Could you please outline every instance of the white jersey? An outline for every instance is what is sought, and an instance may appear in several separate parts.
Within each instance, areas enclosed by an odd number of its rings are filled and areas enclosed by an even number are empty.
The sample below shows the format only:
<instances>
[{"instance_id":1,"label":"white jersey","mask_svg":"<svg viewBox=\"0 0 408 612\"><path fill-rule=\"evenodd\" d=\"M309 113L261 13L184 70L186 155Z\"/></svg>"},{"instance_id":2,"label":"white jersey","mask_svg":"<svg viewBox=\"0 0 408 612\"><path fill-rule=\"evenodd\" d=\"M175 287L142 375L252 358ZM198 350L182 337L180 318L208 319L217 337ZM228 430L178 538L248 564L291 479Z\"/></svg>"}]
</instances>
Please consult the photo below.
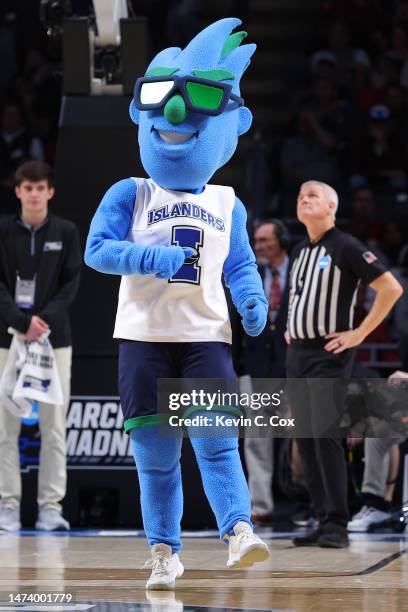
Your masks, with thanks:
<instances>
[{"instance_id":1,"label":"white jersey","mask_svg":"<svg viewBox=\"0 0 408 612\"><path fill-rule=\"evenodd\" d=\"M156 246L178 245L192 247L196 252L171 279L159 279L152 275L132 275L122 276L114 334L114 338L155 342L194 342L217 341L231 343L231 330L225 294L221 281L223 266L229 252L232 214L235 202L234 190L230 187L207 185L202 193L198 194L169 190L160 187L151 179L136 178L137 192L133 216L127 239L139 245Z\"/></svg>"}]
</instances>

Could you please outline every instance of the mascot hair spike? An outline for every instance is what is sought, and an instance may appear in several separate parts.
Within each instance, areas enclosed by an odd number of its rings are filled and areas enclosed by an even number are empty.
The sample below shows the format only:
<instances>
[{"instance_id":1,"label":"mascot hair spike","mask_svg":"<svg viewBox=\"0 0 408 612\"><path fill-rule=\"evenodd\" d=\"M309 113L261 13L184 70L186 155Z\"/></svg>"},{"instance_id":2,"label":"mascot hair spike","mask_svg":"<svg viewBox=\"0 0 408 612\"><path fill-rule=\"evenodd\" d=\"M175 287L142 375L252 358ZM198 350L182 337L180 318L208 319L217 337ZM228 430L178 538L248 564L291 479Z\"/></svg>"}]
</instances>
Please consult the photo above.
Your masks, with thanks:
<instances>
[{"instance_id":1,"label":"mascot hair spike","mask_svg":"<svg viewBox=\"0 0 408 612\"><path fill-rule=\"evenodd\" d=\"M238 85L243 74L250 62L251 57L256 49L256 44L250 44L239 46L246 36L246 32L238 32L231 34L232 30L241 25L241 20L234 18L226 18L212 24L203 30L182 50L176 47L168 48L158 53L147 68L147 74L153 69L158 67L175 65L183 73L188 73L194 70L212 70L218 68L222 68L233 72Z\"/></svg>"}]
</instances>

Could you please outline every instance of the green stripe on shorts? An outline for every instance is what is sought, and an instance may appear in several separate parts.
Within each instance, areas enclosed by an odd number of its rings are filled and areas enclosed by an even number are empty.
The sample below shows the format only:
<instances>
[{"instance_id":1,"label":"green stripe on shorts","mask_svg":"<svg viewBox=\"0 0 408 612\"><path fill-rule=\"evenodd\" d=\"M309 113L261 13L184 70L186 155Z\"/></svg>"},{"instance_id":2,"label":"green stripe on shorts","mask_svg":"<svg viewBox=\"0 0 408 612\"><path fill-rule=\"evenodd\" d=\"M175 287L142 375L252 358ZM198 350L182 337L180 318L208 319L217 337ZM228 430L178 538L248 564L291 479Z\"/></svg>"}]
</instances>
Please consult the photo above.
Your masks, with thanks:
<instances>
[{"instance_id":1,"label":"green stripe on shorts","mask_svg":"<svg viewBox=\"0 0 408 612\"><path fill-rule=\"evenodd\" d=\"M187 410L183 413L183 417L186 418L190 416L193 412L202 411L209 415L212 413L219 413L219 412L241 416L243 415L243 411L239 408L226 405L228 406L220 405L216 405L212 406L211 410L207 410L207 405L192 405L187 408Z\"/></svg>"},{"instance_id":2,"label":"green stripe on shorts","mask_svg":"<svg viewBox=\"0 0 408 612\"><path fill-rule=\"evenodd\" d=\"M168 415L166 414L157 413L155 414L136 417L131 418L124 421L124 429L127 434L133 429L146 427L160 424L164 424L168 422Z\"/></svg>"}]
</instances>

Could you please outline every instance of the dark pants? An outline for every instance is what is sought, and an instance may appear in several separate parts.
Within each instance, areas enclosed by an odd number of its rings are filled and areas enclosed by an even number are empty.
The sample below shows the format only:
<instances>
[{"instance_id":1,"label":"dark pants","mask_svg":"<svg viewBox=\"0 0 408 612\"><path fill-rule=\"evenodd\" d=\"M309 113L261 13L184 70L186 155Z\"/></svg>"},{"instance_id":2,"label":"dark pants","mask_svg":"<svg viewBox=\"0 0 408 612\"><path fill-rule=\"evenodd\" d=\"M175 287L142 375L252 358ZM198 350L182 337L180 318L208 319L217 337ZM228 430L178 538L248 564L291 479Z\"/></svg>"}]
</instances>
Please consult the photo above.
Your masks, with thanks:
<instances>
[{"instance_id":1,"label":"dark pants","mask_svg":"<svg viewBox=\"0 0 408 612\"><path fill-rule=\"evenodd\" d=\"M346 527L349 518L347 492L347 470L343 446L340 434L339 427L344 408L346 381L350 377L353 363L354 351L349 350L337 355L325 351L322 347L290 344L287 353L287 367L288 387L292 411L296 424L296 435L302 461L306 483L320 523L332 523Z\"/></svg>"},{"instance_id":2,"label":"dark pants","mask_svg":"<svg viewBox=\"0 0 408 612\"><path fill-rule=\"evenodd\" d=\"M226 381L235 381L236 377L232 364L231 346L225 343L212 341L206 342L190 342L170 343L121 340L119 348L119 367L118 378L120 399L125 422L136 417L151 415L157 413L158 404L157 391L157 379L183 378L188 379L222 379Z\"/></svg>"}]
</instances>

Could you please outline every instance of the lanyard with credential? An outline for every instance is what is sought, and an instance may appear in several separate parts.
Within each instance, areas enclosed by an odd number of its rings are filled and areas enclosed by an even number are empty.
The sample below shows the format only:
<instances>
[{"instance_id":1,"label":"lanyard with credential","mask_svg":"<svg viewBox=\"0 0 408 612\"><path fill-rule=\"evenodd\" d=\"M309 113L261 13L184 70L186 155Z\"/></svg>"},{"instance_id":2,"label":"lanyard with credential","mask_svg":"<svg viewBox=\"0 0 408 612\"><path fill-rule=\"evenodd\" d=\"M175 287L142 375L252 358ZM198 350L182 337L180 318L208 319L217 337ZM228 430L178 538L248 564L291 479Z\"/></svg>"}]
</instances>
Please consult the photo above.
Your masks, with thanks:
<instances>
[{"instance_id":1,"label":"lanyard with credential","mask_svg":"<svg viewBox=\"0 0 408 612\"><path fill-rule=\"evenodd\" d=\"M34 308L35 298L35 292L37 273L36 271L33 279L24 279L20 278L19 272L17 269L16 274L15 297L15 303L19 308L28 310ZM14 252L17 260L16 240L16 236L14 231L13 238ZM38 259L38 267L40 267L43 250L42 250ZM34 232L31 229L31 240L32 242ZM46 229L45 241L48 233L48 226Z\"/></svg>"}]
</instances>

